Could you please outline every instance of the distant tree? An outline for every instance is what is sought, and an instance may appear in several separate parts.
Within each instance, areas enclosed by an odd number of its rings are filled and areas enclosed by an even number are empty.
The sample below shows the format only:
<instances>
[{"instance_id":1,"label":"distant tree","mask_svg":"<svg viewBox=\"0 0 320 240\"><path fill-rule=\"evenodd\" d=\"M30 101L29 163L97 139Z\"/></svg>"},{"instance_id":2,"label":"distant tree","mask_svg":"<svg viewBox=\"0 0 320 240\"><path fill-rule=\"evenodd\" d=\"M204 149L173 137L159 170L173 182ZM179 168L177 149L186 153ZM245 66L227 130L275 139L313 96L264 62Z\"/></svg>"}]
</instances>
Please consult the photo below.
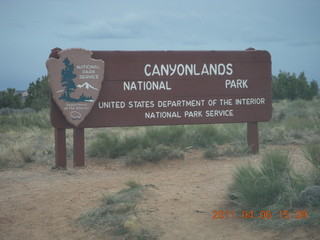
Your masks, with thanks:
<instances>
[{"instance_id":1,"label":"distant tree","mask_svg":"<svg viewBox=\"0 0 320 240\"><path fill-rule=\"evenodd\" d=\"M12 108L19 109L23 108L22 94L17 94L15 89L13 88L9 88L5 91L0 91L0 108Z\"/></svg>"},{"instance_id":2,"label":"distant tree","mask_svg":"<svg viewBox=\"0 0 320 240\"><path fill-rule=\"evenodd\" d=\"M315 97L313 96L318 96L319 90L318 84L316 80L312 80L310 83L310 91L312 96Z\"/></svg>"},{"instance_id":3,"label":"distant tree","mask_svg":"<svg viewBox=\"0 0 320 240\"><path fill-rule=\"evenodd\" d=\"M50 99L50 90L48 82L48 76L42 76L41 79L39 77L35 82L31 82L27 91L28 95L25 101L25 107L29 107L34 109L38 111L44 108L45 108L49 107Z\"/></svg>"},{"instance_id":4,"label":"distant tree","mask_svg":"<svg viewBox=\"0 0 320 240\"><path fill-rule=\"evenodd\" d=\"M61 73L62 78L61 79L62 86L64 87L64 93L61 95L60 99L62 99L67 101L71 101L73 100L70 95L70 94L74 92L76 88L76 86L73 80L75 77L76 79L76 74L73 73L74 68L74 64L70 64L70 62L68 58L65 58L63 62L64 62L65 66L65 69L62 70Z\"/></svg>"},{"instance_id":5,"label":"distant tree","mask_svg":"<svg viewBox=\"0 0 320 240\"><path fill-rule=\"evenodd\" d=\"M313 97L318 95L318 86L316 81L311 81L310 86L305 75L302 71L297 78L295 73L291 74L287 72L281 72L277 76L273 76L272 87L273 99L286 99L293 100L299 98L307 100L313 99Z\"/></svg>"}]
</instances>

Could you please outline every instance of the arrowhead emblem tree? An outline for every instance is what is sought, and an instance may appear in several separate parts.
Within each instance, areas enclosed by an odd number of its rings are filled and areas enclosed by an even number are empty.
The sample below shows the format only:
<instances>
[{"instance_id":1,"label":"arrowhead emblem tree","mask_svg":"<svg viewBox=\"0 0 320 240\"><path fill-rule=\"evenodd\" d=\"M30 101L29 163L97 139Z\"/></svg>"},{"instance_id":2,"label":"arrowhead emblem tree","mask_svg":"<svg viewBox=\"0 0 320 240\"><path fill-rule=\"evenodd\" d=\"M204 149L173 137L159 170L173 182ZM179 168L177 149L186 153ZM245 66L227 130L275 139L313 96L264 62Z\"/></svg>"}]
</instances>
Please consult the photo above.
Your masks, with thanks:
<instances>
[{"instance_id":1,"label":"arrowhead emblem tree","mask_svg":"<svg viewBox=\"0 0 320 240\"><path fill-rule=\"evenodd\" d=\"M70 60L67 58L65 58L64 61L65 67L61 72L61 79L62 87L64 87L64 91L61 96L60 99L62 100L71 101L73 100L70 95L71 93L75 92L76 88L76 86L73 80L74 79L78 76L77 75L73 73L74 69L74 65L72 64L70 64Z\"/></svg>"}]
</instances>

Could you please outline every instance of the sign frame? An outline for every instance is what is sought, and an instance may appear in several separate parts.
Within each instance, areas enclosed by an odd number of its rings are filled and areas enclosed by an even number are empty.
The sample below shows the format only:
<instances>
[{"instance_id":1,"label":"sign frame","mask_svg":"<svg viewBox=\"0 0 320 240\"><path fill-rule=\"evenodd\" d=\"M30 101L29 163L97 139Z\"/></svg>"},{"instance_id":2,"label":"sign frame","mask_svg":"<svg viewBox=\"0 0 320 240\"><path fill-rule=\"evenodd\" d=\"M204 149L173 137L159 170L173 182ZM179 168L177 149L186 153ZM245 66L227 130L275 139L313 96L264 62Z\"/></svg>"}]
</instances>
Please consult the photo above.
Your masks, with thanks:
<instances>
[{"instance_id":1,"label":"sign frame","mask_svg":"<svg viewBox=\"0 0 320 240\"><path fill-rule=\"evenodd\" d=\"M271 68L271 55L266 51L258 51L251 48L244 51L131 51L93 51L92 59L105 61L105 74L98 99L88 116L82 123L75 125L67 121L55 100L51 97L51 122L55 129L56 168L66 168L66 156L65 129L73 128L73 137L74 167L83 167L85 163L84 142L84 128L101 127L135 126L172 125L199 124L230 123L247 122L247 141L252 153L259 153L258 121L270 121L272 114L272 94L271 83L272 79ZM153 99L153 112L157 112L160 105L168 99L173 102L179 95L180 101L187 101L199 82L212 84L212 79L218 79L215 84L219 85L216 90L207 90L207 85L203 84L201 89L197 90L193 99L202 103L201 108L174 108L177 113L176 117L165 119L156 118L148 119L147 110L143 107L137 109L128 107L129 103L137 98L141 100ZM201 67L197 66L199 58L203 62L208 62L212 54L220 59L221 72L212 72L214 76L209 76L209 70L205 69L204 76L200 76L201 81L196 82L195 79L199 79ZM137 89L137 84L130 89L130 84L149 81L158 82L163 81L162 89L155 91L149 91L145 89ZM126 110L111 108L101 110L99 104L104 101L119 100ZM223 112L227 108L238 117L223 117L210 118L210 113ZM165 65L169 60L169 64L180 63L180 72L166 72L174 69ZM216 100L221 102L220 106L213 108L209 103L210 99L218 94ZM59 58L60 47L51 50L50 58ZM192 110L196 110L202 118L185 116ZM123 112L139 117L124 118L127 121L119 121L120 116L124 117ZM182 74L182 66L189 67L189 74ZM161 76L159 62L164 64L163 70L166 76ZM187 85L185 89L177 87L183 83ZM257 97L262 104L253 104ZM243 106L238 106L241 102L243 97ZM195 56L190 64L190 57ZM219 67L211 69L219 71ZM137 63L132 61L138 59ZM243 79L238 76L247 77ZM109 91L110 87L114 92ZM238 58L238 62L233 60ZM194 66L191 70L189 66ZM254 106L249 106L251 102Z\"/></svg>"}]
</instances>

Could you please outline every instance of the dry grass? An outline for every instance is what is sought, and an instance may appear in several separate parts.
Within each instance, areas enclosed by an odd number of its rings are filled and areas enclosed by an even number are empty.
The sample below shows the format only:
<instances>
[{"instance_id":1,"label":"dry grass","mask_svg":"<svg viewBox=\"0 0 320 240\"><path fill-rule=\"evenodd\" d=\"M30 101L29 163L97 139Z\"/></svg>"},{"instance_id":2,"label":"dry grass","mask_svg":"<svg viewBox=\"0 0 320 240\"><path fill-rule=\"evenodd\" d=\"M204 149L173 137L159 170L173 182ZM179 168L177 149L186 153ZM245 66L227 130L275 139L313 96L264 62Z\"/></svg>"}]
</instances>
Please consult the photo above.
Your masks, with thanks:
<instances>
[{"instance_id":1,"label":"dry grass","mask_svg":"<svg viewBox=\"0 0 320 240\"><path fill-rule=\"evenodd\" d=\"M168 157L157 150L159 145L180 151L192 147L203 148L207 158L213 159L217 156L234 156L246 154L246 123L237 123L235 124L225 124L189 126L147 127L130 127L85 129L86 152L90 160L90 155L106 160L110 157L116 157L127 154L128 163L139 164L143 163L144 159L151 159L151 161L158 161L159 156ZM13 113L0 115L0 169L8 167L22 167L29 162L38 162L52 165L54 158L54 143L53 130L50 123L48 109L35 113ZM273 117L271 121L259 124L260 143L276 145L297 144L320 144L320 99L309 101L300 100L292 101L283 100L273 104ZM67 157L72 159L73 133L71 129L67 131ZM119 142L111 149L107 149L110 138L106 143L99 136L114 136L111 143ZM169 154L181 157L180 154ZM118 149L119 153L113 153Z\"/></svg>"},{"instance_id":2,"label":"dry grass","mask_svg":"<svg viewBox=\"0 0 320 240\"><path fill-rule=\"evenodd\" d=\"M116 236L120 236L124 239L151 240L156 239L156 235L152 233L151 229L146 229L139 218L136 208L136 206L143 196L146 187L143 186L132 180L125 183L129 188L125 188L114 194L105 195L102 199L102 204L97 208L82 214L82 215L77 221L78 225L83 227L88 230L93 229L98 236L112 235Z\"/></svg>"}]
</instances>

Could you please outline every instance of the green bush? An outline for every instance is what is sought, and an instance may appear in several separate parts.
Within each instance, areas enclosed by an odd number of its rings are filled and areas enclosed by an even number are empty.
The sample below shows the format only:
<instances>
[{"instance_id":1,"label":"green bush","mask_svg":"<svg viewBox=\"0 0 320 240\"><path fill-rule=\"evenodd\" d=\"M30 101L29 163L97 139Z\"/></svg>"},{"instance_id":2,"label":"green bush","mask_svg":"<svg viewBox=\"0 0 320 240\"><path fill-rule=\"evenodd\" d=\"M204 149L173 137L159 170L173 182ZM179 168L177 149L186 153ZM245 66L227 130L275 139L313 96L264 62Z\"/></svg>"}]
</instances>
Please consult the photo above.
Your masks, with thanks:
<instances>
[{"instance_id":1,"label":"green bush","mask_svg":"<svg viewBox=\"0 0 320 240\"><path fill-rule=\"evenodd\" d=\"M89 156L96 157L116 158L122 156L126 153L124 148L124 144L121 142L120 138L114 135L109 134L105 133L101 133L97 135L97 140L91 143L91 144L88 151Z\"/></svg>"},{"instance_id":2,"label":"green bush","mask_svg":"<svg viewBox=\"0 0 320 240\"><path fill-rule=\"evenodd\" d=\"M7 114L0 115L0 118L1 132L20 129L22 130L32 128L48 129L52 127L51 126L49 115L49 111L48 109L44 109L44 110L37 112L24 113L22 112L15 112Z\"/></svg>"},{"instance_id":3,"label":"green bush","mask_svg":"<svg viewBox=\"0 0 320 240\"><path fill-rule=\"evenodd\" d=\"M145 135L146 138L152 143L156 144L160 144L168 146L179 146L184 145L184 138L185 132L186 130L184 126L166 126L164 127L151 127L147 128Z\"/></svg>"},{"instance_id":4,"label":"green bush","mask_svg":"<svg viewBox=\"0 0 320 240\"><path fill-rule=\"evenodd\" d=\"M134 164L138 165L142 164L144 160L152 162L156 162L162 159L166 158L170 159L177 158L182 158L183 154L179 150L175 149L173 143L169 146L162 144L165 143L170 144L170 136L179 136L181 128L171 128L174 130L168 132L169 128L163 128L164 134L161 135L161 128L154 128L156 129L147 130L145 135L130 136L123 138L121 138L115 135L106 133L101 133L97 135L97 140L93 141L89 146L88 151L89 156L95 157L116 158L122 156L128 155L129 156L126 161L127 164ZM151 140L151 136L153 137Z\"/></svg>"},{"instance_id":5,"label":"green bush","mask_svg":"<svg viewBox=\"0 0 320 240\"><path fill-rule=\"evenodd\" d=\"M317 204L310 206L306 205L306 202L302 193L306 192L307 187L314 185L309 180L306 174L298 174L294 172L291 166L291 162L288 154L290 153L276 150L266 152L263 156L260 166L254 167L249 164L237 168L233 176L233 180L228 189L228 197L232 203L239 207L239 212L245 211L255 211L256 214L258 210L269 211L276 215L279 211L288 210L292 212L308 207L309 215L306 219L295 219L293 218L289 221L283 221L279 222L279 218L275 217L267 221L259 219L253 218L254 225L264 228L278 229L291 228L301 225L316 226L320 223L318 214L320 210ZM305 150L309 152L314 150ZM308 158L311 156L307 154Z\"/></svg>"},{"instance_id":6,"label":"green bush","mask_svg":"<svg viewBox=\"0 0 320 240\"><path fill-rule=\"evenodd\" d=\"M233 183L229 186L228 193L229 198L238 206L242 209L251 210L261 210L265 209L269 205L274 204L283 188L282 183L275 181L264 174L261 170L257 169L252 166L248 164L249 165L238 167L236 171L233 176Z\"/></svg>"},{"instance_id":7,"label":"green bush","mask_svg":"<svg viewBox=\"0 0 320 240\"><path fill-rule=\"evenodd\" d=\"M235 130L235 127L224 129L221 124L219 127L212 125L202 125L198 126L176 126L154 127L148 127L145 132L135 135L131 135L124 137L109 133L99 133L96 138L88 145L88 156L95 157L115 158L127 155L126 164L134 164L138 165L142 164L144 160L152 162L156 162L164 158L172 159L175 158L183 158L183 154L181 151L188 147L211 148L217 144L224 144L233 140L237 143L228 148L228 152L222 152L222 154L233 155L242 155L248 153L248 148L238 144L242 141L236 137L232 137Z\"/></svg>"},{"instance_id":8,"label":"green bush","mask_svg":"<svg viewBox=\"0 0 320 240\"><path fill-rule=\"evenodd\" d=\"M210 160L217 158L219 156L219 152L216 146L212 146L212 147L207 149L204 153L204 157L208 159L212 159Z\"/></svg>"},{"instance_id":9,"label":"green bush","mask_svg":"<svg viewBox=\"0 0 320 240\"><path fill-rule=\"evenodd\" d=\"M5 91L0 91L0 109L3 108L8 108L19 109L23 108L22 96L23 95L16 92L16 89L12 88L9 88Z\"/></svg>"},{"instance_id":10,"label":"green bush","mask_svg":"<svg viewBox=\"0 0 320 240\"><path fill-rule=\"evenodd\" d=\"M1 168L14 167L23 167L28 163L34 162L34 153L35 153L34 149L27 144L14 144L16 145L5 147L7 148L1 148L0 146L0 170Z\"/></svg>"},{"instance_id":11,"label":"green bush","mask_svg":"<svg viewBox=\"0 0 320 240\"><path fill-rule=\"evenodd\" d=\"M316 142L320 140L320 123L319 119L320 115L320 103L319 99L315 99L311 101L302 100L301 98L297 100L293 101L284 100L273 103L273 118L270 122L259 123L260 141L261 143L282 144L304 144L310 142Z\"/></svg>"},{"instance_id":12,"label":"green bush","mask_svg":"<svg viewBox=\"0 0 320 240\"><path fill-rule=\"evenodd\" d=\"M217 129L212 125L201 125L199 126L193 126L193 130L192 128L190 129L188 139L190 139L190 144L195 147L211 147L215 142L216 137L218 133Z\"/></svg>"},{"instance_id":13,"label":"green bush","mask_svg":"<svg viewBox=\"0 0 320 240\"><path fill-rule=\"evenodd\" d=\"M97 235L105 238L107 234L122 236L123 239L148 239L153 240L157 237L144 227L140 222L137 216L137 212L135 208L140 199L142 198L145 187L133 181L130 181L125 184L130 188L125 188L114 194L105 195L102 200L102 204L97 208L82 214L78 220L77 218L77 224L88 230L92 229L96 231Z\"/></svg>"},{"instance_id":14,"label":"green bush","mask_svg":"<svg viewBox=\"0 0 320 240\"><path fill-rule=\"evenodd\" d=\"M282 178L285 173L286 175L290 172L291 168L291 162L289 157L289 153L277 150L273 151L269 151L264 154L262 158L261 165L260 169L264 176L268 177L271 180L281 180L281 176Z\"/></svg>"},{"instance_id":15,"label":"green bush","mask_svg":"<svg viewBox=\"0 0 320 240\"><path fill-rule=\"evenodd\" d=\"M318 169L320 172L320 145L314 144L308 144L304 149L304 155L309 162L314 166L314 168Z\"/></svg>"},{"instance_id":16,"label":"green bush","mask_svg":"<svg viewBox=\"0 0 320 240\"><path fill-rule=\"evenodd\" d=\"M296 199L297 195L296 189L301 189L301 186L293 186L297 185L298 181L294 181L291 176L294 175L291 171L291 162L289 157L289 153L275 150L264 153L262 158L261 167L256 168L249 164L237 168L234 174L232 183L228 189L228 195L231 200L234 203L242 209L247 209L263 210L267 207L277 203L282 203L284 193L287 195L293 191L292 197Z\"/></svg>"},{"instance_id":17,"label":"green bush","mask_svg":"<svg viewBox=\"0 0 320 240\"><path fill-rule=\"evenodd\" d=\"M43 77L37 79L35 82L31 82L27 90L28 91L28 95L25 101L25 107L29 107L34 109L38 111L42 109L49 108L50 104L50 88L48 82L48 76L41 76Z\"/></svg>"},{"instance_id":18,"label":"green bush","mask_svg":"<svg viewBox=\"0 0 320 240\"><path fill-rule=\"evenodd\" d=\"M220 155L229 156L236 156L234 157L240 156L244 156L250 153L250 149L248 145L243 143L236 143L232 144L228 144L223 147L221 151Z\"/></svg>"}]
</instances>

